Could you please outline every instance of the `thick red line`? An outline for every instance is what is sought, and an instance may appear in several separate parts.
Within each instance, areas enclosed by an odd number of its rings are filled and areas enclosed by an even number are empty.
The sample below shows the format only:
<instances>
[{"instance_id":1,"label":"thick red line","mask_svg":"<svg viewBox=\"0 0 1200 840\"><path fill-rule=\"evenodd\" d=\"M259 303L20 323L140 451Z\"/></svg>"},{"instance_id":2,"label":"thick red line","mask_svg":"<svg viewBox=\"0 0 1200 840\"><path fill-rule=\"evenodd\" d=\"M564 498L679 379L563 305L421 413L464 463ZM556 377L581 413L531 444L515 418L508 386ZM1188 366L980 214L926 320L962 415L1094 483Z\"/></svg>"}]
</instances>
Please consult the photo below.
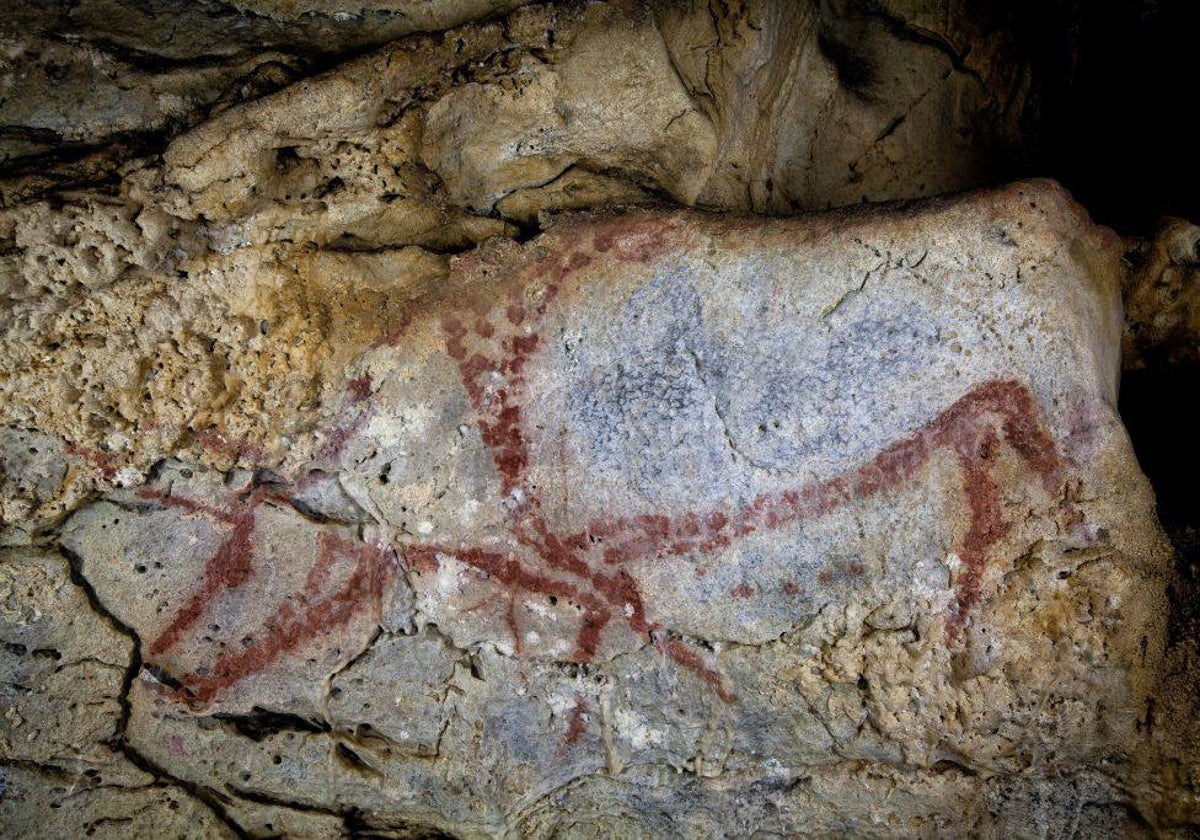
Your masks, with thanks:
<instances>
[{"instance_id":1,"label":"thick red line","mask_svg":"<svg viewBox=\"0 0 1200 840\"><path fill-rule=\"evenodd\" d=\"M389 552L369 544L356 545L326 531L318 536L320 555L318 565L329 568L339 557L356 559L355 566L346 583L337 591L324 598L313 599L318 593L308 590L290 595L264 623L262 632L241 649L224 651L211 666L208 675L191 674L180 680L197 703L208 703L220 691L233 685L253 673L261 672L287 653L346 624L366 605L379 604L383 592L394 580L396 562Z\"/></svg>"},{"instance_id":2,"label":"thick red line","mask_svg":"<svg viewBox=\"0 0 1200 840\"><path fill-rule=\"evenodd\" d=\"M593 660L614 617L645 642L659 626L649 621L635 581L621 566L638 559L717 550L745 536L799 525L877 495L907 487L939 452L950 453L959 463L970 523L958 546L965 568L958 578L956 605L946 624L952 642L978 600L989 551L1007 534L994 472L1001 444L1006 442L1052 495L1058 492L1064 466L1051 439L1039 421L1034 397L1024 385L1011 379L988 382L967 393L922 428L886 446L875 457L836 476L761 495L742 507L689 511L673 516L657 513L595 517L577 534L559 534L543 519L539 495L529 482L530 452L520 397L524 370L541 343L536 330L558 290L551 285L537 307L526 306L520 288L489 306L481 303L467 325L453 314L441 319L447 355L453 359L500 478L502 493L521 502L510 511L509 532L525 556L471 546L405 545L405 558L412 569L436 569L439 555L454 558L485 573L510 594L506 620L519 656L524 653L513 595L525 592L568 599L584 609L572 659ZM348 622L363 602L378 597L395 576L395 564L373 547L359 547L354 572L339 592L322 599L335 560L356 549L325 532L320 535L320 555L301 591L289 597L264 624L262 636L244 650L221 654L206 676L192 675L182 680L200 703L320 634ZM221 591L241 585L252 573L254 509L266 495L255 495L233 512L174 497L151 496L159 501L233 525L233 530L205 566L203 583L149 650L156 656L174 648ZM615 229L594 245L627 260L646 260L662 246L661 230L625 232ZM672 661L694 672L727 703L737 699L697 651L678 639L660 645ZM558 279L588 264L588 254L577 251L545 262L536 273ZM369 396L370 380L352 383L352 399ZM745 583L733 595L753 598L757 590ZM354 421L341 430L346 438L359 424Z\"/></svg>"}]
</instances>

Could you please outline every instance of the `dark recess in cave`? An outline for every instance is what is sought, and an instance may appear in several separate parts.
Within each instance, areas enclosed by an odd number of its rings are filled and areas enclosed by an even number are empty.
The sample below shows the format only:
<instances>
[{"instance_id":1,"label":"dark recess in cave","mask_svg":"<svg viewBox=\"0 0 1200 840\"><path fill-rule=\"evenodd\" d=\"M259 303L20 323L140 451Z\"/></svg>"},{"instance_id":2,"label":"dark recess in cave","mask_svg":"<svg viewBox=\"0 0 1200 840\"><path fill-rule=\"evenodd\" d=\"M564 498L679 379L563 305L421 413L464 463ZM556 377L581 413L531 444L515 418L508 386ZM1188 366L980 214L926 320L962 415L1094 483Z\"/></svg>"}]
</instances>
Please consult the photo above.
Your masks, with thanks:
<instances>
[{"instance_id":1,"label":"dark recess in cave","mask_svg":"<svg viewBox=\"0 0 1200 840\"><path fill-rule=\"evenodd\" d=\"M1185 126L1200 75L1194 52L1196 32L1200 31L1200 5L1190 0L1059 0L1053 3L1031 2L1017 20L1022 39L1029 44L1043 82L1042 120L1043 158L1032 172L1057 178L1087 207L1095 218L1125 233L1142 232L1162 215L1200 218L1200 170L1195 163L1195 139Z\"/></svg>"},{"instance_id":2,"label":"dark recess in cave","mask_svg":"<svg viewBox=\"0 0 1200 840\"><path fill-rule=\"evenodd\" d=\"M1062 0L1053 13L1058 19L1040 36L1043 60L1058 63L1043 68L1045 84L1042 108L1044 155L1039 170L1063 182L1098 220L1125 234L1147 234L1163 215L1200 220L1200 170L1195 161L1195 140L1185 125L1189 94L1198 89L1200 70L1194 55L1194 38L1200 29L1200 4L1186 0ZM1148 369L1124 373L1119 408L1142 466L1156 491L1160 520L1178 550L1178 579L1168 595L1171 605L1171 641L1194 639L1200 626L1200 581L1200 506L1197 502L1196 477L1200 472L1200 445L1188 397L1200 392L1200 365L1151 359ZM1056 50L1047 33L1059 31Z\"/></svg>"},{"instance_id":3,"label":"dark recess in cave","mask_svg":"<svg viewBox=\"0 0 1200 840\"><path fill-rule=\"evenodd\" d=\"M1138 460L1154 487L1158 500L1158 513L1163 526L1177 548L1179 578L1170 596L1172 613L1170 640L1174 642L1195 637L1200 629L1200 567L1200 507L1197 503L1196 478L1200 473L1200 445L1197 441L1194 415L1188 408L1190 396L1200 392L1200 365L1180 365L1175 367L1126 372L1122 381L1120 411L1132 440Z\"/></svg>"},{"instance_id":4,"label":"dark recess in cave","mask_svg":"<svg viewBox=\"0 0 1200 840\"><path fill-rule=\"evenodd\" d=\"M1200 168L1195 161L1195 140L1186 125L1191 93L1200 88L1200 66L1194 56L1196 32L1200 31L1200 4L1190 0L1025 0L1001 6L996 19L1013 28L1040 83L1036 159L1014 166L1014 176L1049 176L1063 183L1098 221L1125 235L1150 235L1161 218L1171 216L1200 221ZM1147 368L1123 373L1119 409L1142 467L1155 489L1161 523L1178 550L1178 579L1170 592L1172 641L1195 638L1200 626L1200 511L1195 486L1200 470L1200 445L1187 397L1200 392L1200 365L1169 360L1149 358Z\"/></svg>"}]
</instances>

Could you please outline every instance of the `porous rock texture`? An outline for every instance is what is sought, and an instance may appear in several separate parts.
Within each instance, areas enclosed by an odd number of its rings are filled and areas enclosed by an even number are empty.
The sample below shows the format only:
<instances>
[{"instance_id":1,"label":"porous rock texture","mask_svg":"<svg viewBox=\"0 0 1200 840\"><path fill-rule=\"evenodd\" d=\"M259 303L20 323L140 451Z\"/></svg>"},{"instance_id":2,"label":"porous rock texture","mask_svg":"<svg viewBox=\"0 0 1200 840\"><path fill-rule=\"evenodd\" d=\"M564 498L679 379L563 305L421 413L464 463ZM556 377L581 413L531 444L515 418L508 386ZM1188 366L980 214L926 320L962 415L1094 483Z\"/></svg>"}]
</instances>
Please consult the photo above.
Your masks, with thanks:
<instances>
[{"instance_id":1,"label":"porous rock texture","mask_svg":"<svg viewBox=\"0 0 1200 840\"><path fill-rule=\"evenodd\" d=\"M0 655L2 716L0 720L0 821L7 836L84 836L111 837L149 836L206 837L227 835L227 828L203 802L142 763L132 761L115 747L124 724L124 701L135 643L89 604L85 591L73 581L67 560L57 551L12 548L0 550L0 637L5 645Z\"/></svg>"},{"instance_id":2,"label":"porous rock texture","mask_svg":"<svg viewBox=\"0 0 1200 840\"><path fill-rule=\"evenodd\" d=\"M289 85L292 75L242 85L215 106L190 110L183 126L199 122L154 153L85 126L77 110L59 116L82 131L76 156L24 155L0 184L0 285L5 342L0 349L0 422L57 436L71 449L55 463L69 466L60 496L21 495L34 525L59 517L95 476L126 484L160 458L181 456L223 468L273 463L316 426L328 371L340 371L355 355L401 327L406 299L446 274L446 256L496 236L530 235L546 211L673 201L719 209L789 212L876 199L908 198L966 187L999 174L996 161L1019 154L1028 72L985 18L957 9L758 3L717 9L697 4L615 2L524 6L506 17L399 40ZM147 20L141 4L114 3L108 16L92 3L18 11L14 37L129 48L142 57L155 43L154 79L181 60L258 57L263 43L294 50L308 27L334 19L365 34L367 18L315 15L289 3L300 27L269 38L255 27L285 8L235 27L219 14L194 15L167 1ZM101 80L43 85L74 101L99 102ZM6 135L25 138L37 126L14 111ZM15 91L0 105L14 110L44 101ZM444 14L467 16L471 3L447 3ZM131 108L113 106L104 113L130 115ZM30 74L14 71L11 88Z\"/></svg>"},{"instance_id":3,"label":"porous rock texture","mask_svg":"<svg viewBox=\"0 0 1200 840\"><path fill-rule=\"evenodd\" d=\"M948 192L998 178L1024 152L1035 83L990 4L836 3L205 2L86 0L15 6L4 33L5 93L0 103L0 629L0 829L16 836L1132 836L1185 831L1199 819L1193 651L1167 623L1171 550L1115 409L1126 292L1125 359L1187 358L1195 230L1177 221L1155 239L1122 244L1051 182L1027 182L963 197L783 219L756 217Z\"/></svg>"},{"instance_id":4,"label":"porous rock texture","mask_svg":"<svg viewBox=\"0 0 1200 840\"><path fill-rule=\"evenodd\" d=\"M1125 293L1127 325L1123 349L1125 366L1132 369L1200 364L1200 227L1181 219L1165 219L1152 236L1130 241L1131 269L1127 280L1128 288Z\"/></svg>"},{"instance_id":5,"label":"porous rock texture","mask_svg":"<svg viewBox=\"0 0 1200 840\"><path fill-rule=\"evenodd\" d=\"M947 832L1130 834L1158 813L1153 703L1162 655L1167 548L1153 516L1153 501L1113 409L1120 342L1119 243L1051 184L1037 182L915 208L768 221L663 211L565 220L525 244L497 240L453 261L439 282L406 289L392 322L360 340L352 359L324 370L316 426L258 469L224 471L176 458L73 513L57 531L57 546L128 661L117 721L127 754L242 831L330 834L337 825L461 836L694 836L844 832L884 836ZM258 386L286 401L286 382L267 375ZM14 589L16 611L42 609ZM75 619L79 610L55 607L53 622ZM219 451L252 452L230 437Z\"/></svg>"}]
</instances>

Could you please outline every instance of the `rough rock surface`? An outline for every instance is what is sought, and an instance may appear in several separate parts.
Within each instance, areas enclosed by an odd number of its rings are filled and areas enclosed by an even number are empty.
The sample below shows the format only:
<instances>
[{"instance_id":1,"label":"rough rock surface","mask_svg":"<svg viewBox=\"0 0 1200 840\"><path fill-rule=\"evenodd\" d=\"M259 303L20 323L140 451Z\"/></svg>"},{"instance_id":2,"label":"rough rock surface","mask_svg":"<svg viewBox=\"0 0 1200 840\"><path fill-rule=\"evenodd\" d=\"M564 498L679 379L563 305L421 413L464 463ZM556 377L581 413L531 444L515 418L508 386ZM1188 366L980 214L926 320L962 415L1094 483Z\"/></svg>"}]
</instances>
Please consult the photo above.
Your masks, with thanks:
<instances>
[{"instance_id":1,"label":"rough rock surface","mask_svg":"<svg viewBox=\"0 0 1200 840\"><path fill-rule=\"evenodd\" d=\"M523 0L384 0L374 3L312 3L205 0L77 0L70 2L13 0L0 24L0 86L0 162L21 170L37 160L67 157L120 142L123 149L154 147L156 137L184 130L210 114L277 89L330 62L330 56L371 48L413 33L440 30L519 7Z\"/></svg>"},{"instance_id":2,"label":"rough rock surface","mask_svg":"<svg viewBox=\"0 0 1200 840\"><path fill-rule=\"evenodd\" d=\"M365 336L333 330L312 427L252 470L221 471L177 458L70 515L56 536L113 634L121 714L96 713L120 730L121 748L227 824L254 834L384 830L475 836L733 836L807 833L1133 836L1151 824L1188 819L1157 780L1155 708L1169 551L1114 407L1121 329L1119 243L1052 185L1038 182L920 207L771 221L664 212L565 220L525 244L499 240L449 262L434 282L397 284L393 322ZM297 411L287 381L266 370L253 386ZM20 500L53 495L25 482ZM246 457L252 450L232 436L222 444ZM79 611L46 610L61 625ZM233 402L227 416L256 416Z\"/></svg>"},{"instance_id":3,"label":"rough rock surface","mask_svg":"<svg viewBox=\"0 0 1200 840\"><path fill-rule=\"evenodd\" d=\"M1172 603L1168 637L1171 641L1170 659L1159 694L1158 717L1169 724L1159 736L1163 747L1164 805L1171 810L1174 822L1193 823L1200 804L1200 767L1193 757L1200 753L1200 542L1200 507L1196 505L1195 477L1200 469L1200 453L1187 400L1200 384L1200 228L1179 219L1166 219L1151 237L1130 240L1127 258L1130 264L1126 292L1127 320L1123 352L1122 410L1136 443L1139 460L1156 486L1159 519L1177 551L1177 572L1169 592Z\"/></svg>"},{"instance_id":4,"label":"rough rock surface","mask_svg":"<svg viewBox=\"0 0 1200 840\"><path fill-rule=\"evenodd\" d=\"M0 549L0 705L0 828L6 836L93 837L167 836L190 837L228 836L225 824L203 801L157 774L144 761L132 762L119 749L130 670L135 660L133 640L92 608L83 589L72 581L67 560L57 553L26 549Z\"/></svg>"},{"instance_id":5,"label":"rough rock surface","mask_svg":"<svg viewBox=\"0 0 1200 840\"><path fill-rule=\"evenodd\" d=\"M715 208L784 212L874 199L907 198L968 186L996 173L989 162L1018 135L1024 107L1024 68L969 13L886 6L863 10L763 2L714 11L700 5L616 3L523 6L502 19L470 23L446 33L413 35L288 85L307 65L272 62L235 39L214 52L199 94L177 116L186 130L160 149L103 144L106 134L71 109L54 117L96 152L63 162L31 157L33 169L0 182L0 333L0 424L53 434L93 470L68 470L63 489L23 521L36 524L61 514L98 476L110 484L134 484L161 458L179 456L223 469L276 464L309 433L330 401L329 374L403 326L405 300L444 276L446 257L494 237L532 233L548 211L641 204L663 199ZM86 31L104 16L86 2L26 30L62 41L76 23ZM101 114L122 119L121 136L152 117L97 94L86 98ZM44 89L26 70L14 70L5 109L52 106L16 88ZM117 3L108 24L135 38L137 9ZM229 61L248 73L252 58L271 71L230 83ZM200 25L168 2L157 13L185 28ZM68 73L58 93L66 103L81 98ZM116 79L123 96L139 97L140 83ZM466 15L477 3L445 5L446 16ZM162 61L196 58L160 45ZM125 43L113 31L95 43Z\"/></svg>"},{"instance_id":6,"label":"rough rock surface","mask_svg":"<svg viewBox=\"0 0 1200 840\"><path fill-rule=\"evenodd\" d=\"M1129 272L1125 297L1127 323L1123 351L1125 367L1138 370L1150 366L1200 365L1200 227L1180 219L1163 220L1155 236L1132 242L1133 269Z\"/></svg>"},{"instance_id":7,"label":"rough rock surface","mask_svg":"<svg viewBox=\"0 0 1200 840\"><path fill-rule=\"evenodd\" d=\"M309 165L291 176L324 174L297 194L344 174L326 171L348 155L367 156L376 182L352 185L340 199L408 195L415 187L410 177L397 190L393 166L424 174L423 193L443 193L464 207L492 209L507 195L565 178L562 189L540 192L543 204L560 206L567 186L605 192L615 178L618 197L645 187L686 203L774 212L936 194L1004 177L1033 145L1025 128L1036 105L1031 68L1003 24L1003 12L986 5L933 5L906 0L867 5L766 0L729 4L628 1L527 6L518 0L311 3L85 0L69 3L20 3L0 26L0 167L16 176L0 188L7 202L66 185L119 182L124 173L156 158L170 138L200 124L201 141L181 145L172 171L195 168L183 186L223 165L226 201L241 190L245 178L263 178L273 150L295 150ZM400 160L377 147L415 145L421 148ZM375 52L338 65L336 61L398 39ZM441 35L416 35L459 25Z\"/></svg>"},{"instance_id":8,"label":"rough rock surface","mask_svg":"<svg viewBox=\"0 0 1200 840\"><path fill-rule=\"evenodd\" d=\"M73 0L10 4L0 29L0 834L498 836L947 835L1124 837L1200 824L1194 593L1200 590L1189 462L1164 434L1155 436L1185 489L1160 496L1159 516L1182 551L1174 580L1148 488L1114 412L1121 330L1119 245L1055 187L1040 182L947 202L781 221L629 209L667 204L772 215L944 193L1003 178L1036 147L1041 89L1027 25L1045 19L1006 3L524 2L517 0ZM1186 371L1196 364L1195 228L1177 220L1126 253L1125 371Z\"/></svg>"}]
</instances>

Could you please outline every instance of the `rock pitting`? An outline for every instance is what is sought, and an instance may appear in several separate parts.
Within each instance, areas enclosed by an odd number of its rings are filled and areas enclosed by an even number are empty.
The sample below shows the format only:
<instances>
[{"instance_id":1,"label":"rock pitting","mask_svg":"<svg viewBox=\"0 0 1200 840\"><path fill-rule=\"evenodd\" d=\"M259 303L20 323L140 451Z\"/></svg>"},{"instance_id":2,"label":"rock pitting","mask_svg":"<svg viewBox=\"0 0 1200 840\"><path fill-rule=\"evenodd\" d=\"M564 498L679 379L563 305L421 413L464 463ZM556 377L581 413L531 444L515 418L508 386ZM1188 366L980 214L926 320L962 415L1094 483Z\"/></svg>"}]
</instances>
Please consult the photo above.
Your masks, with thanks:
<instances>
[{"instance_id":1,"label":"rock pitting","mask_svg":"<svg viewBox=\"0 0 1200 840\"><path fill-rule=\"evenodd\" d=\"M1038 811L1052 831L1134 831L1152 810L1154 699L1163 646L1163 590L1170 552L1154 518L1152 497L1114 410L1121 333L1119 243L1052 184L1035 182L928 205L773 221L670 212L567 218L526 243L497 240L451 260L446 280L415 289L390 324L327 376L315 430L297 433L293 453L229 473L177 459L72 514L58 530L60 548L126 649L120 737L137 760L243 831L328 834L340 826L466 836L741 836L758 833L1029 832L1029 802L1049 792L1064 806ZM6 622L19 629L29 602L15 589Z\"/></svg>"},{"instance_id":2,"label":"rock pitting","mask_svg":"<svg viewBox=\"0 0 1200 840\"><path fill-rule=\"evenodd\" d=\"M1200 821L1200 753L1194 436L1177 398L1198 386L1197 227L1177 217L1117 239L1050 181L916 203L814 211L951 194L1042 171L1062 177L1098 218L1127 225L1188 192L1186 160L1143 116L1176 110L1184 60L1163 62L1146 49L1166 20L1192 32L1185 3L1126 0L1100 12L1069 4L442 0L82 0L17 3L0 22L0 807L0 835L67 837L307 837L1186 836Z\"/></svg>"}]
</instances>

